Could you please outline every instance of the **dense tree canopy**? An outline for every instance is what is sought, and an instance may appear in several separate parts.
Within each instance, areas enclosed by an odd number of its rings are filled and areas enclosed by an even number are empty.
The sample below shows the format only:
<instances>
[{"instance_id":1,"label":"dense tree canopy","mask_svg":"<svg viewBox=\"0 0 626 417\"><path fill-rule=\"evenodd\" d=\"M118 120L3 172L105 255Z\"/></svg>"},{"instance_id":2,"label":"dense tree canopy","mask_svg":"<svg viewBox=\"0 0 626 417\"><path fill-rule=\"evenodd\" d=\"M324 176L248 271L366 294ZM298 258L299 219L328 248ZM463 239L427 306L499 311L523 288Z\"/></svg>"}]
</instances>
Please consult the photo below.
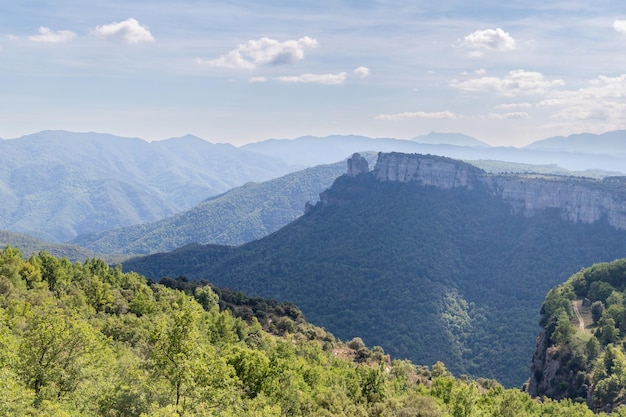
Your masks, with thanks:
<instances>
[{"instance_id":1,"label":"dense tree canopy","mask_svg":"<svg viewBox=\"0 0 626 417\"><path fill-rule=\"evenodd\" d=\"M592 224L574 223L564 219L557 210L539 211L532 216L516 214L509 203L480 187L448 189L424 186L416 182L378 181L369 173L354 177L342 176L324 194L324 200L302 217L271 235L239 247L191 245L172 252L126 261L123 270L136 271L155 280L183 275L191 279L204 279L254 295L292 301L300 307L310 321L329 330L342 339L361 337L368 345L380 345L394 357L404 357L420 363L445 362L453 374L497 379L507 387L520 387L528 377L528 362L532 355L538 330L538 311L547 291L581 268L597 262L613 260L626 254L626 232L612 227L602 220ZM558 181L577 183L581 179L563 178Z\"/></svg>"},{"instance_id":2,"label":"dense tree canopy","mask_svg":"<svg viewBox=\"0 0 626 417\"><path fill-rule=\"evenodd\" d=\"M585 400L590 407L596 410L610 410L626 402L626 358L625 354L626 332L626 258L607 263L598 263L575 274L564 283L549 292L542 307L541 323L544 328L544 343L539 346L539 350L545 350L548 360L558 365L551 371L538 367L532 375L531 390L534 395L548 395L554 398L568 398ZM581 329L580 320L585 322Z\"/></svg>"},{"instance_id":3,"label":"dense tree canopy","mask_svg":"<svg viewBox=\"0 0 626 417\"><path fill-rule=\"evenodd\" d=\"M587 406L568 401L539 403L517 389L505 389L494 380L454 379L441 361L431 369L398 359L390 361L380 347L368 349L360 339L343 344L321 329L311 326L291 311L294 325L275 329L279 336L265 332L254 316L248 321L235 317L228 309L220 311L218 297L210 286L197 286L190 294L158 284L151 284L135 273L124 273L96 259L74 263L42 253L25 260L17 250L8 247L0 252L0 415L49 416L407 416L441 417L474 416L593 416ZM615 374L624 357L617 353L605 361L606 368ZM242 294L231 299L230 304L261 303ZM291 308L270 302L274 312Z\"/></svg>"}]
</instances>

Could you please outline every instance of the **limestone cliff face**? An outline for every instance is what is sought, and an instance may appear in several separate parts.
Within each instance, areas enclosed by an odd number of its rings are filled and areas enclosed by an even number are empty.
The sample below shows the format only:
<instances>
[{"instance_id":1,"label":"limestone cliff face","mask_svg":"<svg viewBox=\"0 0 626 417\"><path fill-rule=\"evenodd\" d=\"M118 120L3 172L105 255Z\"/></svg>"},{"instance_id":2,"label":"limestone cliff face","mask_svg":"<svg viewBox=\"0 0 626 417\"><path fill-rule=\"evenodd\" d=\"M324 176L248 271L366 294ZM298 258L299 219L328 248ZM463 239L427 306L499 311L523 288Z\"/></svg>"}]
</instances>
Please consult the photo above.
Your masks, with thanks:
<instances>
[{"instance_id":1,"label":"limestone cliff face","mask_svg":"<svg viewBox=\"0 0 626 417\"><path fill-rule=\"evenodd\" d=\"M449 189L461 187L471 189L483 186L496 197L500 197L511 205L513 211L530 217L543 209L558 209L563 218L573 222L592 223L604 218L615 228L626 230L626 177L617 177L600 180L557 176L526 174L496 175L489 174L469 164L448 158L428 155L393 153L381 153L371 174L379 181L417 182L422 185Z\"/></svg>"},{"instance_id":2,"label":"limestone cliff face","mask_svg":"<svg viewBox=\"0 0 626 417\"><path fill-rule=\"evenodd\" d=\"M536 349L531 362L531 377L528 382L527 391L532 397L541 397L545 396L559 399L564 397L555 391L554 382L558 375L558 373L562 368L559 361L555 356L555 352L549 350L550 343L543 330L538 337Z\"/></svg>"},{"instance_id":3,"label":"limestone cliff face","mask_svg":"<svg viewBox=\"0 0 626 417\"><path fill-rule=\"evenodd\" d=\"M493 189L506 201L510 202L514 209L530 216L540 210L549 209L558 209L564 218L573 222L588 223L593 223L605 217L610 225L619 229L626 229L626 202L619 192L626 189L626 183L612 189L606 186L606 181L601 181L589 179L561 177L540 177L506 176L494 178L492 182Z\"/></svg>"},{"instance_id":4,"label":"limestone cliff face","mask_svg":"<svg viewBox=\"0 0 626 417\"><path fill-rule=\"evenodd\" d=\"M347 161L348 166L347 173L348 176L352 177L356 176L360 174L369 172L369 168L367 160L364 157L357 153L355 153Z\"/></svg>"},{"instance_id":5,"label":"limestone cliff face","mask_svg":"<svg viewBox=\"0 0 626 417\"><path fill-rule=\"evenodd\" d=\"M468 164L448 158L428 155L393 153L380 153L373 174L379 181L396 181L405 182L414 181L426 186L434 186L445 189L449 189L458 187L473 188L477 178L483 171Z\"/></svg>"}]
</instances>

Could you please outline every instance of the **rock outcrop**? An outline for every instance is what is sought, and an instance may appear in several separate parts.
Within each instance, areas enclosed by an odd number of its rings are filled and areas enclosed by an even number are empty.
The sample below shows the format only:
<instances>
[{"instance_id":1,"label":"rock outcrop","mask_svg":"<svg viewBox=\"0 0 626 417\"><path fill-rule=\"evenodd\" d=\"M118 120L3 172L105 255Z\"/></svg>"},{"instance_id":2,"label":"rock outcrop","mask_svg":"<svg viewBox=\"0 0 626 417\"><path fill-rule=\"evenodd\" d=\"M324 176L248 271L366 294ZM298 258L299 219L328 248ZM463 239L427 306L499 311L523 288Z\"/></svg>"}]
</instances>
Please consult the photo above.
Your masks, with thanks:
<instances>
[{"instance_id":1,"label":"rock outcrop","mask_svg":"<svg viewBox=\"0 0 626 417\"><path fill-rule=\"evenodd\" d=\"M378 181L416 182L424 186L433 186L445 189L485 187L495 197L499 197L510 204L513 211L530 217L543 209L558 209L563 218L573 222L592 223L604 219L612 226L618 229L626 230L626 177L613 177L600 180L588 178L533 174L521 174L499 175L489 174L478 168L463 162L444 157L428 155L393 153L380 153L376 165L371 173ZM355 171L353 162L352 169L349 161L349 170Z\"/></svg>"},{"instance_id":2,"label":"rock outcrop","mask_svg":"<svg viewBox=\"0 0 626 417\"><path fill-rule=\"evenodd\" d=\"M531 377L526 388L527 392L533 397L541 397L545 396L558 399L563 398L555 391L555 387L551 383L556 380L558 372L562 369L559 361L555 356L555 352L549 350L550 345L549 340L543 330L538 336L536 349L531 362Z\"/></svg>"},{"instance_id":3,"label":"rock outcrop","mask_svg":"<svg viewBox=\"0 0 626 417\"><path fill-rule=\"evenodd\" d=\"M351 177L356 176L360 174L369 172L369 166L367 160L362 156L358 153L354 153L347 161L347 175Z\"/></svg>"},{"instance_id":4,"label":"rock outcrop","mask_svg":"<svg viewBox=\"0 0 626 417\"><path fill-rule=\"evenodd\" d=\"M414 181L426 186L434 186L446 189L461 187L472 188L478 176L485 172L471 165L448 158L428 155L393 153L380 153L373 173L376 178L381 181L394 181L407 182Z\"/></svg>"}]
</instances>

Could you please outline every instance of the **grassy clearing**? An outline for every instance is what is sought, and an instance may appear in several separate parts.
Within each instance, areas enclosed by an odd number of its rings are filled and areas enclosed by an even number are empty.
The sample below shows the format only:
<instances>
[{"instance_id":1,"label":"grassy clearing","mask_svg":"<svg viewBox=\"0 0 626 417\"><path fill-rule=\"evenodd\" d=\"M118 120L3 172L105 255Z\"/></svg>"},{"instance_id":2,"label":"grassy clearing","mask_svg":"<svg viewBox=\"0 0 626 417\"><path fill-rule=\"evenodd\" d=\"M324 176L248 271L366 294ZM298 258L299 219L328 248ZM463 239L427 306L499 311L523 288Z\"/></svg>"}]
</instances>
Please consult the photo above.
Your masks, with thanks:
<instances>
[{"instance_id":1,"label":"grassy clearing","mask_svg":"<svg viewBox=\"0 0 626 417\"><path fill-rule=\"evenodd\" d=\"M583 319L584 325L584 329L581 329L578 317L575 315L571 322L575 328L577 337L585 341L589 340L593 334L595 330L591 313L590 307L586 307L582 306L582 299L572 301L573 307L577 308L581 318Z\"/></svg>"}]
</instances>

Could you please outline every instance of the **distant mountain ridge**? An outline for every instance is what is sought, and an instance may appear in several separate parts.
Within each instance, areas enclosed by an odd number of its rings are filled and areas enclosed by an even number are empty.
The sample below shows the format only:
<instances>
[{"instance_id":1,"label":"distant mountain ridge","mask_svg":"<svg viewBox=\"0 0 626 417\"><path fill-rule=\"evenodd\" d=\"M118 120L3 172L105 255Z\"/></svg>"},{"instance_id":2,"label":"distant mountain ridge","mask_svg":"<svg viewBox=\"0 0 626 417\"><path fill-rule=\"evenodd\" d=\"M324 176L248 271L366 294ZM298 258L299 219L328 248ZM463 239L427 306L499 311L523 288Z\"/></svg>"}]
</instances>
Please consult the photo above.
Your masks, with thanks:
<instances>
[{"instance_id":1,"label":"distant mountain ridge","mask_svg":"<svg viewBox=\"0 0 626 417\"><path fill-rule=\"evenodd\" d=\"M93 133L76 133L60 131L46 131L20 138L0 141L0 228L29 234L51 241L67 241L79 234L106 230L127 225L154 221L191 207L200 201L252 180L256 181L273 178L294 170L294 166L271 157L241 150L231 145L215 144L190 136L149 143L140 139Z\"/></svg>"},{"instance_id":2,"label":"distant mountain ridge","mask_svg":"<svg viewBox=\"0 0 626 417\"><path fill-rule=\"evenodd\" d=\"M249 183L231 190L218 196L212 197L185 211L155 222L137 225L79 236L69 242L103 254L147 254L168 251L193 243L228 245L239 245L265 236L279 229L303 214L306 202L313 204L319 200L318 195L332 184L335 178L344 173L345 161L327 165L320 165L260 183ZM512 163L495 163L491 161L470 161L471 164L486 169L495 169L499 172L543 172L547 174L554 172L560 175L591 175L591 173L575 173L552 166L523 165ZM372 165L376 160L376 153L365 154L368 162Z\"/></svg>"},{"instance_id":3,"label":"distant mountain ridge","mask_svg":"<svg viewBox=\"0 0 626 417\"><path fill-rule=\"evenodd\" d=\"M451 133L435 132L433 131L426 135L421 135L410 139L413 141L426 144L444 144L460 146L487 147L492 146L475 138L461 133Z\"/></svg>"},{"instance_id":4,"label":"distant mountain ridge","mask_svg":"<svg viewBox=\"0 0 626 417\"><path fill-rule=\"evenodd\" d=\"M258 182L278 177L302 168L341 161L355 152L372 151L418 153L445 156L465 160L487 160L531 164L556 165L568 170L594 172L605 171L626 172L626 154L623 144L618 139L623 132L611 132L590 139L581 134L576 143L591 140L594 144L606 136L609 147L595 147L597 152L581 146L577 152L554 149L565 145L548 145L549 141L525 148L490 147L475 139L459 133L433 133L417 139L436 143L419 143L415 141L386 138L373 139L362 136L303 137L290 140L270 140L238 147L226 144L213 144L191 135L155 142L98 133L79 133L60 131L45 131L19 138L0 140L0 228L28 234L53 242L66 242L80 235L103 232L122 227L154 222L184 211L204 200L250 181Z\"/></svg>"},{"instance_id":5,"label":"distant mountain ridge","mask_svg":"<svg viewBox=\"0 0 626 417\"><path fill-rule=\"evenodd\" d=\"M366 151L415 153L437 155L463 160L492 160L539 165L554 164L571 171L604 170L626 173L626 142L614 141L601 153L596 150L592 151L596 139L588 146L581 146L568 149L564 145L557 149L547 143L535 147L531 145L521 148L498 146L490 146L474 138L456 133L434 133L409 140L386 138L372 138L355 135L335 135L324 137L305 136L293 139L271 139L242 146L241 148L281 159L285 162L307 166L331 163L342 159L356 152ZM624 135L626 131L604 133L598 137Z\"/></svg>"},{"instance_id":6,"label":"distant mountain ridge","mask_svg":"<svg viewBox=\"0 0 626 417\"><path fill-rule=\"evenodd\" d=\"M3 250L7 245L15 248L19 248L23 256L27 258L42 251L47 252L57 257L65 257L72 261L84 261L89 258L93 258L98 255L91 251L76 245L62 244L55 244L40 240L27 235L17 233L8 231L0 230L0 250Z\"/></svg>"},{"instance_id":7,"label":"distant mountain ridge","mask_svg":"<svg viewBox=\"0 0 626 417\"><path fill-rule=\"evenodd\" d=\"M127 227L98 233L79 236L71 242L101 253L145 254L169 251L191 243L237 245L261 238L275 231L303 214L307 202L313 204L318 201L320 193L331 185L333 181L345 171L345 162L313 167L260 183L250 183L232 189L221 195L209 198L188 210L155 222Z\"/></svg>"},{"instance_id":8,"label":"distant mountain ridge","mask_svg":"<svg viewBox=\"0 0 626 417\"><path fill-rule=\"evenodd\" d=\"M546 290L586 265L621 257L626 251L626 232L610 225L605 214L592 222L568 216L570 212L584 214L585 199L571 201L569 197L598 188L617 202L625 202L623 182L534 175L490 175L473 166L446 157L393 153L380 155L374 170L363 169L364 164L351 161L351 175L342 175L321 196L320 202L298 219L265 238L237 247L191 245L171 252L126 261L122 267L155 278L181 276L207 279L215 284L254 294L295 302L311 322L320 325L346 341L359 334L368 344L381 346L394 357L407 357L420 364L443 360L454 373L499 379L508 386L520 386L528 376L528 366L538 329L536 315ZM555 191L566 207L559 207L544 199Z\"/></svg>"},{"instance_id":9,"label":"distant mountain ridge","mask_svg":"<svg viewBox=\"0 0 626 417\"><path fill-rule=\"evenodd\" d=\"M553 137L537 141L525 147L525 149L588 153L593 154L601 154L614 155L612 154L626 155L626 130L619 130L599 134L583 133L570 135L566 137L561 136Z\"/></svg>"}]
</instances>

